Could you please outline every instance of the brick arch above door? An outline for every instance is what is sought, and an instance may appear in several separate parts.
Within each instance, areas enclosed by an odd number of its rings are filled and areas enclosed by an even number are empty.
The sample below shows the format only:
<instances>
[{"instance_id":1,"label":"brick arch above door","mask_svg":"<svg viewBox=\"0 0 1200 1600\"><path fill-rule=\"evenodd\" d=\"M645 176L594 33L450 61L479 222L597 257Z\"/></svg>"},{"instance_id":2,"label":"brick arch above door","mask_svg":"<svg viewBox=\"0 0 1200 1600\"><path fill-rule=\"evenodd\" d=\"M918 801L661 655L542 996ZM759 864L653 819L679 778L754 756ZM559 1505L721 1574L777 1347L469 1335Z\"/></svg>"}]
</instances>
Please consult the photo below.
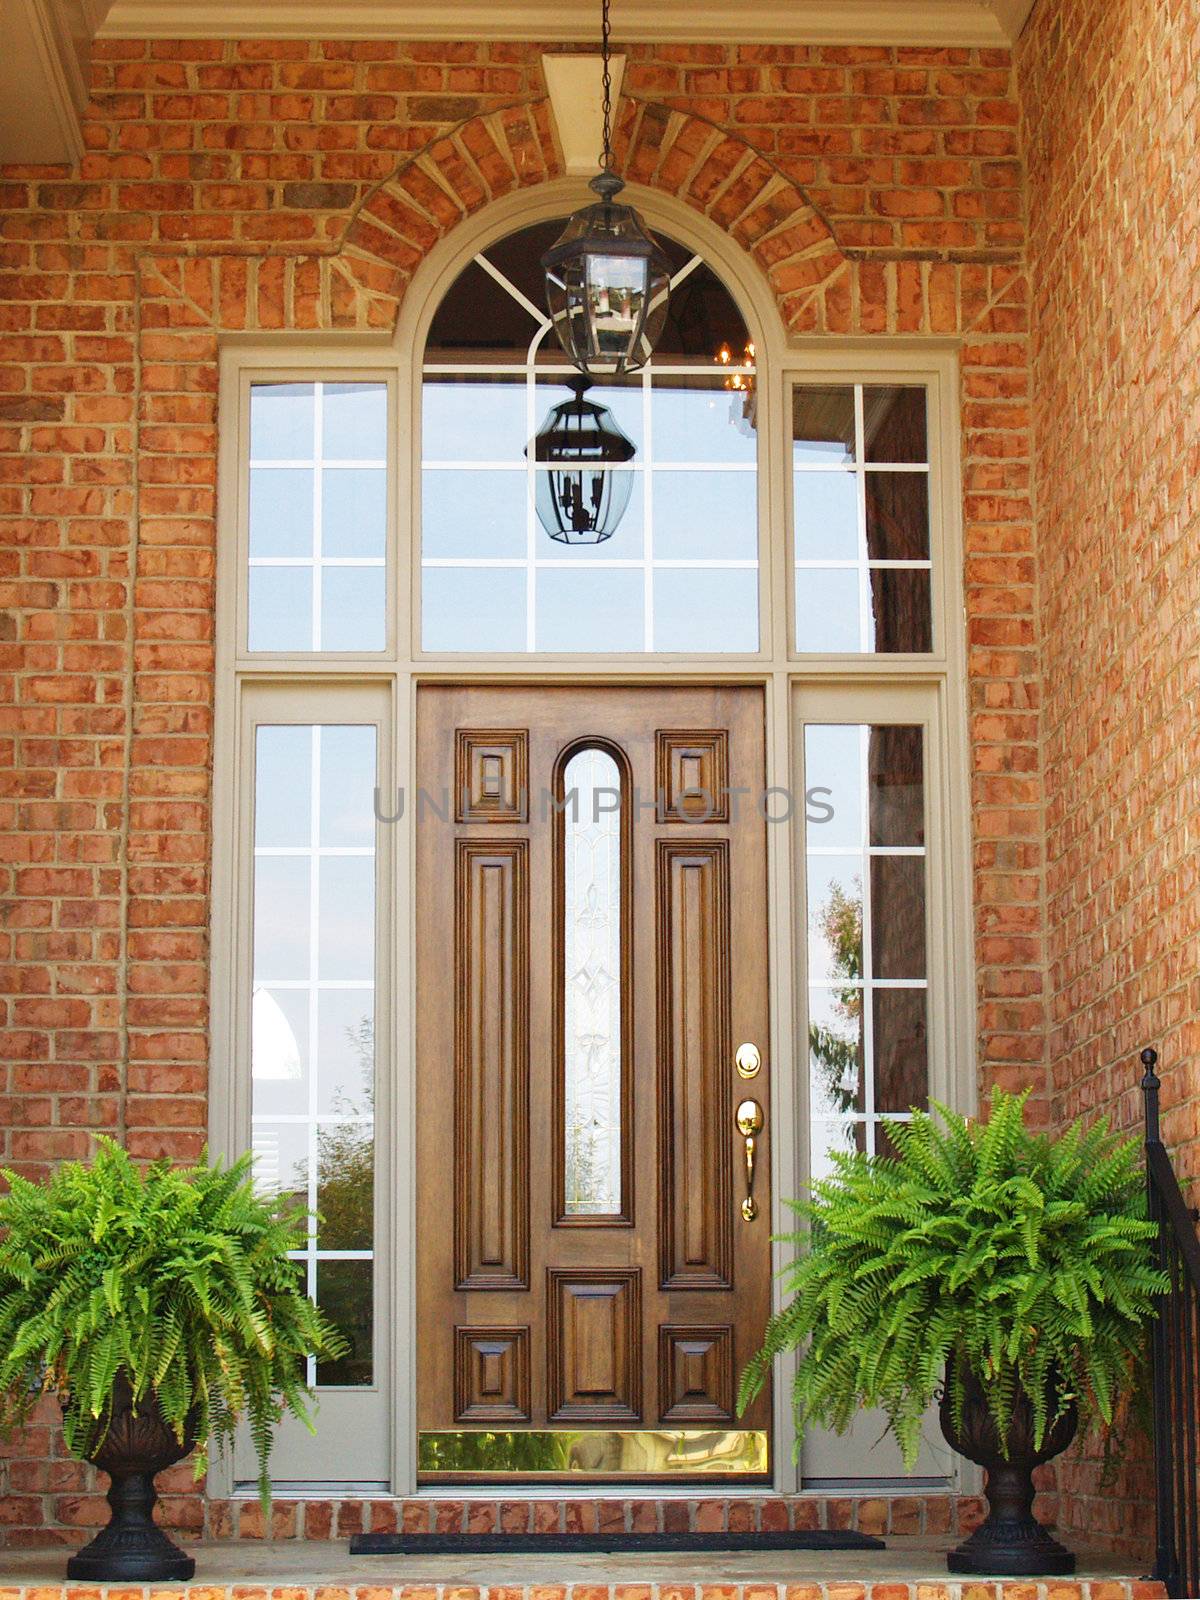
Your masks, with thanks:
<instances>
[{"instance_id":1,"label":"brick arch above door","mask_svg":"<svg viewBox=\"0 0 1200 1600\"><path fill-rule=\"evenodd\" d=\"M702 118L650 102L623 99L614 140L615 165L621 176L679 200L725 231L749 253L772 288L785 327L800 332L827 331L826 294L850 301L849 262L824 218L800 188L746 140ZM458 223L504 195L564 176L547 99L468 119L409 160L366 196L348 225L339 254L349 272L374 298L399 304L416 269L431 247Z\"/></svg>"},{"instance_id":2,"label":"brick arch above door","mask_svg":"<svg viewBox=\"0 0 1200 1600\"><path fill-rule=\"evenodd\" d=\"M227 245L202 255L194 245L150 248L137 256L141 333L191 326L219 333L259 331L394 330L410 282L430 251L461 223L505 196L564 178L548 99L542 98L472 116L431 141L365 194L326 248L255 254ZM1021 265L1010 260L949 260L941 253L868 251L841 246L831 225L801 187L742 135L695 114L627 96L621 100L614 142L617 168L626 179L685 205L729 235L749 255L773 295L786 333L850 335L925 334L987 340L1026 333L1028 289Z\"/></svg>"}]
</instances>

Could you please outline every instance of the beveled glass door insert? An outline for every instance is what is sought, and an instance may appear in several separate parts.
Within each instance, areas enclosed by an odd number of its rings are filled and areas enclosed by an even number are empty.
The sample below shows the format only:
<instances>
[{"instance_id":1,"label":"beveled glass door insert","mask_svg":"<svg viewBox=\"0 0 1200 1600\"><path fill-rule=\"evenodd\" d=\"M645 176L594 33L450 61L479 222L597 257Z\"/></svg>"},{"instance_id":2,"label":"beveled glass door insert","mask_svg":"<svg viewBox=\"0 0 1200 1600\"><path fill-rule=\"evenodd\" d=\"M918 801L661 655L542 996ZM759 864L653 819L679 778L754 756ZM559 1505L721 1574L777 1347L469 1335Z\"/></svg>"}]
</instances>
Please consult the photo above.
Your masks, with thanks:
<instances>
[{"instance_id":1,"label":"beveled glass door insert","mask_svg":"<svg viewBox=\"0 0 1200 1600\"><path fill-rule=\"evenodd\" d=\"M429 810L417 819L418 989L417 1216L419 1471L427 1481L517 1476L530 1478L760 1480L769 1472L769 1397L739 1420L734 1408L737 1375L760 1341L770 1309L770 1095L766 1071L753 1084L765 1121L756 1136L755 1208L745 1208L747 1162L736 1111L746 1092L735 1058L743 1043L767 1044L766 885L763 692L758 688L502 688L428 685L418 691L418 775L425 788L450 768L461 800L452 821Z\"/></svg>"},{"instance_id":2,"label":"beveled glass door insert","mask_svg":"<svg viewBox=\"0 0 1200 1600\"><path fill-rule=\"evenodd\" d=\"M626 960L629 932L629 799L617 756L608 749L589 744L573 751L562 765L557 808L556 942L560 964L557 1083L562 1107L555 1132L562 1175L560 1221L605 1223L632 1219L627 1193L629 1117L629 977Z\"/></svg>"}]
</instances>

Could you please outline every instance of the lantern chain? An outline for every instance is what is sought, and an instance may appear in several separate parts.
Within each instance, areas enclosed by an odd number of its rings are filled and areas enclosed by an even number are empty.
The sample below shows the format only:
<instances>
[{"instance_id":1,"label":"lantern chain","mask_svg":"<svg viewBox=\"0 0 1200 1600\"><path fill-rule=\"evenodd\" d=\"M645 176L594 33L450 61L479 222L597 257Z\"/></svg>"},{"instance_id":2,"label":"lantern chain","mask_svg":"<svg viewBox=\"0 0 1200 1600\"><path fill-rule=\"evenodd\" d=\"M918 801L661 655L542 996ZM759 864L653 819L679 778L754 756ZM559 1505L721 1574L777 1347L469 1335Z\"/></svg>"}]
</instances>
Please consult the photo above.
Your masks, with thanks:
<instances>
[{"instance_id":1,"label":"lantern chain","mask_svg":"<svg viewBox=\"0 0 1200 1600\"><path fill-rule=\"evenodd\" d=\"M612 86L610 60L610 0L602 0L602 54L603 76L603 146L600 165L604 172L611 169L611 94Z\"/></svg>"}]
</instances>

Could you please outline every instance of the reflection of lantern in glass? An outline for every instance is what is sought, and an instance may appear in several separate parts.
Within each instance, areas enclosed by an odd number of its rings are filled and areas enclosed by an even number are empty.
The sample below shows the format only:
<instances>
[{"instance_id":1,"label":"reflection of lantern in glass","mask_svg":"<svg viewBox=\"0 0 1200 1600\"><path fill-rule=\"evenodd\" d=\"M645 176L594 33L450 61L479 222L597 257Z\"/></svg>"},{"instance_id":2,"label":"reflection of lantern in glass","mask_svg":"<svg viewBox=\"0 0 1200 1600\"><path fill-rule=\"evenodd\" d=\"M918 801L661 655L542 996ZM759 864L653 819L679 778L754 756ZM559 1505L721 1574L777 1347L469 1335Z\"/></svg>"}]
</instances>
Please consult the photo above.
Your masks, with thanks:
<instances>
[{"instance_id":1,"label":"reflection of lantern in glass","mask_svg":"<svg viewBox=\"0 0 1200 1600\"><path fill-rule=\"evenodd\" d=\"M608 409L583 398L590 384L585 377L572 380L573 398L553 406L531 445L536 468L535 506L540 522L553 540L572 545L596 545L613 536L631 497L633 476L628 467L636 448L620 428Z\"/></svg>"},{"instance_id":2,"label":"reflection of lantern in glass","mask_svg":"<svg viewBox=\"0 0 1200 1600\"><path fill-rule=\"evenodd\" d=\"M733 355L728 343L722 343L714 358L714 363L728 371L723 386L728 390L734 392L749 392L754 386L755 347L753 343L748 341L745 345L740 365L734 365Z\"/></svg>"},{"instance_id":3,"label":"reflection of lantern in glass","mask_svg":"<svg viewBox=\"0 0 1200 1600\"><path fill-rule=\"evenodd\" d=\"M558 339L578 370L594 375L618 375L640 369L651 355L665 323L670 287L670 264L662 250L645 229L635 209L614 202L625 184L612 170L609 0L602 0L602 50L604 78L602 170L589 185L601 200L571 216L557 243L542 257L548 312Z\"/></svg>"}]
</instances>

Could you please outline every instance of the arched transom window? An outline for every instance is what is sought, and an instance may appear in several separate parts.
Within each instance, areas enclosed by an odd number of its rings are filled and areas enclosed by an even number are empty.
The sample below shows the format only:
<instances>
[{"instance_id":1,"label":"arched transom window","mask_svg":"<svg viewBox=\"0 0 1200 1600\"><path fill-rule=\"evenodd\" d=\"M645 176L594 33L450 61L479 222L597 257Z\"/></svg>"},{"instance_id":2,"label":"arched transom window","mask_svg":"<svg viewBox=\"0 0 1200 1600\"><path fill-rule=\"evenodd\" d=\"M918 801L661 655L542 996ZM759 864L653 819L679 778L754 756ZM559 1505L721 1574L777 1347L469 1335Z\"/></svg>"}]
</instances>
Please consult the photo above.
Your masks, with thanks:
<instances>
[{"instance_id":1,"label":"arched transom window","mask_svg":"<svg viewBox=\"0 0 1200 1600\"><path fill-rule=\"evenodd\" d=\"M454 282L434 315L425 350L422 416L421 557L421 643L434 652L755 652L759 642L758 434L753 346L745 321L728 290L698 254L663 238L673 269L669 320L652 361L637 375L593 385L584 394L552 331L542 297L540 258L562 229L559 221L525 228L474 256ZM537 441L557 407L567 427L606 431L622 458L591 472L565 472L556 435Z\"/></svg>"}]
</instances>

